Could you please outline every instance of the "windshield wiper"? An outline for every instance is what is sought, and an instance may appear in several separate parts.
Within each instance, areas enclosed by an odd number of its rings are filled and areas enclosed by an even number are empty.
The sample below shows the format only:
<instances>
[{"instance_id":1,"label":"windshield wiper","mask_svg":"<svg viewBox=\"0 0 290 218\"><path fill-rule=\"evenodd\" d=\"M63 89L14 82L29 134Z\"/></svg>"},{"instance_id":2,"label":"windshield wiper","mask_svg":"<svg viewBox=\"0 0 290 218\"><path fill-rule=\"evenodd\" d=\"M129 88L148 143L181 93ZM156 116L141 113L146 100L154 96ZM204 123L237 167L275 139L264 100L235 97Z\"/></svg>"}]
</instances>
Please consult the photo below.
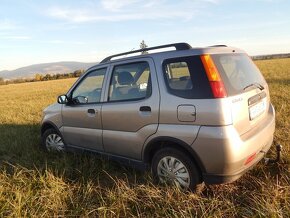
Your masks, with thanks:
<instances>
[{"instance_id":1,"label":"windshield wiper","mask_svg":"<svg viewBox=\"0 0 290 218\"><path fill-rule=\"evenodd\" d=\"M259 90L264 90L264 86L260 85L262 84L257 83L253 83L251 84L250 84L243 88L245 89L242 90L245 90L251 87L255 87L261 89Z\"/></svg>"}]
</instances>

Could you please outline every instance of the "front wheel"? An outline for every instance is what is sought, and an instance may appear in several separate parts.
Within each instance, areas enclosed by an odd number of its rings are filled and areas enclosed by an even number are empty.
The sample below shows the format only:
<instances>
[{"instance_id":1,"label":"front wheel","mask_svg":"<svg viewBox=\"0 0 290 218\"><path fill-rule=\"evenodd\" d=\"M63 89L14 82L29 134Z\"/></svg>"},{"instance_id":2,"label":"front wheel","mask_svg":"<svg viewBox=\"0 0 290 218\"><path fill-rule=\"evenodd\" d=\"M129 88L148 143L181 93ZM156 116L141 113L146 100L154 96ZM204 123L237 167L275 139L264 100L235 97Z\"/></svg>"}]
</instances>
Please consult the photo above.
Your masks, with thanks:
<instances>
[{"instance_id":1,"label":"front wheel","mask_svg":"<svg viewBox=\"0 0 290 218\"><path fill-rule=\"evenodd\" d=\"M65 147L65 145L61 135L54 129L47 129L42 136L42 145L46 150L50 152L53 151L57 151L59 152L64 151Z\"/></svg>"},{"instance_id":2,"label":"front wheel","mask_svg":"<svg viewBox=\"0 0 290 218\"><path fill-rule=\"evenodd\" d=\"M186 154L176 149L172 148L163 148L155 153L152 162L151 168L154 178L159 182L165 184L172 184L183 190L200 191L202 190L203 184L201 184L201 176L194 163Z\"/></svg>"}]
</instances>

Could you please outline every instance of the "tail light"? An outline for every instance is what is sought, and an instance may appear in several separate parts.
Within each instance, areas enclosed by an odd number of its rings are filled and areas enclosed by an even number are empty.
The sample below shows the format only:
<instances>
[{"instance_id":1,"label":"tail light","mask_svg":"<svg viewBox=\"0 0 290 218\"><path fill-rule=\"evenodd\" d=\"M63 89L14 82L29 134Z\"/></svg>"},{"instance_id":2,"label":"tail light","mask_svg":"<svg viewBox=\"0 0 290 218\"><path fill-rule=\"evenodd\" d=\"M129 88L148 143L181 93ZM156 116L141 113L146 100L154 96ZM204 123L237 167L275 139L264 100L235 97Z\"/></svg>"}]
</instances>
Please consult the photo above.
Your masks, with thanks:
<instances>
[{"instance_id":1,"label":"tail light","mask_svg":"<svg viewBox=\"0 0 290 218\"><path fill-rule=\"evenodd\" d=\"M227 96L227 93L225 89L224 85L222 81L219 73L210 55L206 54L207 55L202 55L200 56L204 67L212 90L213 94L215 98L223 98Z\"/></svg>"}]
</instances>

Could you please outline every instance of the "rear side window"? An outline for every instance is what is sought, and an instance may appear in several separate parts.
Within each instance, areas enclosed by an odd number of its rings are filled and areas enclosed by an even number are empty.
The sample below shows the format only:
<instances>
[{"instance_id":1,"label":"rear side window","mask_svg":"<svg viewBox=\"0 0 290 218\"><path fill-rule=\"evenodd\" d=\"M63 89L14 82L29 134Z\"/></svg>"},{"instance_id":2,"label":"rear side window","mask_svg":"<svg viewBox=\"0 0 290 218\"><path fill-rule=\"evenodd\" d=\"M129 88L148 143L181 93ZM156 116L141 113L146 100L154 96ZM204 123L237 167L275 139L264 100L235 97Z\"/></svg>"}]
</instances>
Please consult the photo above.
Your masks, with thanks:
<instances>
[{"instance_id":1,"label":"rear side window","mask_svg":"<svg viewBox=\"0 0 290 218\"><path fill-rule=\"evenodd\" d=\"M170 89L177 90L188 90L192 89L192 84L189 70L188 66L186 62L175 62L173 63L169 63L166 65L167 79Z\"/></svg>"},{"instance_id":2,"label":"rear side window","mask_svg":"<svg viewBox=\"0 0 290 218\"><path fill-rule=\"evenodd\" d=\"M214 54L216 55L211 55L220 73L226 87L227 93L229 95L234 95L239 94L243 92L245 87L251 84L258 83L262 85L266 83L262 75L259 70L250 58L245 54Z\"/></svg>"},{"instance_id":3,"label":"rear side window","mask_svg":"<svg viewBox=\"0 0 290 218\"><path fill-rule=\"evenodd\" d=\"M188 57L183 57L171 59L164 60L163 67L164 75L168 92L176 96L184 98L192 99L213 98L211 90L205 71L199 56L192 56Z\"/></svg>"}]
</instances>

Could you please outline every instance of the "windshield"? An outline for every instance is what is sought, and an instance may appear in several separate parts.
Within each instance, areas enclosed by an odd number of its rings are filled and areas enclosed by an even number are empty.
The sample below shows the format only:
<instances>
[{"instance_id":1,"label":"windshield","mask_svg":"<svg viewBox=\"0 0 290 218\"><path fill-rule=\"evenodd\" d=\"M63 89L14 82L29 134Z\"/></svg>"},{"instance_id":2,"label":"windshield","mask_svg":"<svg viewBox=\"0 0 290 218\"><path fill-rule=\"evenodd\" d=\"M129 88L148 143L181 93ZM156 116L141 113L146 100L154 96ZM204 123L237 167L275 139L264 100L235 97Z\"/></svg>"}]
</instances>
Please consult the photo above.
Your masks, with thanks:
<instances>
[{"instance_id":1,"label":"windshield","mask_svg":"<svg viewBox=\"0 0 290 218\"><path fill-rule=\"evenodd\" d=\"M227 91L228 95L234 95L242 93L246 87L252 84L258 84L262 86L266 83L262 75L259 70L250 58L245 54L216 54L211 56L212 57L218 69L225 84Z\"/></svg>"}]
</instances>

